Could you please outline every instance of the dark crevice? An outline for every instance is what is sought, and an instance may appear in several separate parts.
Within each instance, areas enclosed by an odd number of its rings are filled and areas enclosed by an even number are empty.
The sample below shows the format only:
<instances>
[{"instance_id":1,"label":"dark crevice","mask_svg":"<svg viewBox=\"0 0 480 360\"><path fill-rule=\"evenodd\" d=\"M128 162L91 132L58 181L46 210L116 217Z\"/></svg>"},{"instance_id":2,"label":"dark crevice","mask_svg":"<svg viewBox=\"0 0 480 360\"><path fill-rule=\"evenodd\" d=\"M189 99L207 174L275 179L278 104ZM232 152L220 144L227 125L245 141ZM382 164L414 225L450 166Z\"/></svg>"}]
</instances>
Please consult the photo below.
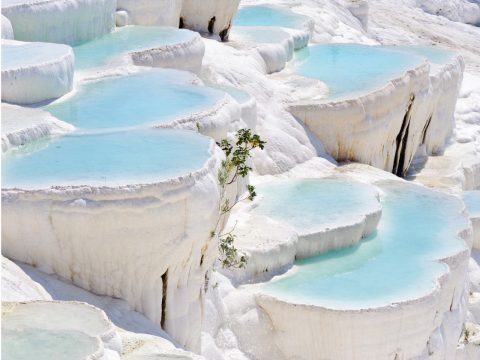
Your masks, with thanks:
<instances>
[{"instance_id":1,"label":"dark crevice","mask_svg":"<svg viewBox=\"0 0 480 360\"><path fill-rule=\"evenodd\" d=\"M228 41L229 33L231 27L231 23L229 23L227 27L228 28L223 29L219 34L220 38L222 42Z\"/></svg>"},{"instance_id":2,"label":"dark crevice","mask_svg":"<svg viewBox=\"0 0 480 360\"><path fill-rule=\"evenodd\" d=\"M421 144L425 144L427 132L431 122L433 115L432 113L428 119L423 129L422 134L422 140Z\"/></svg>"},{"instance_id":3,"label":"dark crevice","mask_svg":"<svg viewBox=\"0 0 480 360\"><path fill-rule=\"evenodd\" d=\"M208 30L210 34L213 34L214 30L214 27L216 19L215 16L211 18L208 24Z\"/></svg>"},{"instance_id":4,"label":"dark crevice","mask_svg":"<svg viewBox=\"0 0 480 360\"><path fill-rule=\"evenodd\" d=\"M184 21L183 17L180 17L179 20L179 28L182 29L184 28Z\"/></svg>"},{"instance_id":5,"label":"dark crevice","mask_svg":"<svg viewBox=\"0 0 480 360\"><path fill-rule=\"evenodd\" d=\"M400 177L404 176L406 172L405 165L406 152L408 141L409 131L411 116L411 112L412 108L415 98L416 97L412 94L406 111L402 123L401 128L396 138L396 149L393 166L392 173Z\"/></svg>"},{"instance_id":6,"label":"dark crevice","mask_svg":"<svg viewBox=\"0 0 480 360\"><path fill-rule=\"evenodd\" d=\"M167 271L161 276L162 282L162 294L161 315L161 328L164 329L166 318L166 306L167 296L168 276L168 268Z\"/></svg>"}]
</instances>

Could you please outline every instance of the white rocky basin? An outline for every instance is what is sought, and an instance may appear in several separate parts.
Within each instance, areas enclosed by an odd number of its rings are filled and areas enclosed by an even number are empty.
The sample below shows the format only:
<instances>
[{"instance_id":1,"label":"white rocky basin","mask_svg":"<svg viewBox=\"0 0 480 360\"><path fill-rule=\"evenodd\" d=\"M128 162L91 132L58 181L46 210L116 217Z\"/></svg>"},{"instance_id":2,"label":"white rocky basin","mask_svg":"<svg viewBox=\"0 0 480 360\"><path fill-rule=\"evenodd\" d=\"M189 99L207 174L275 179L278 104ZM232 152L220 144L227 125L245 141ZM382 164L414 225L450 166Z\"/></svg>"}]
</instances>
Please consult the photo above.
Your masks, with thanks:
<instances>
[{"instance_id":1,"label":"white rocky basin","mask_svg":"<svg viewBox=\"0 0 480 360\"><path fill-rule=\"evenodd\" d=\"M204 51L204 44L199 34L183 29L165 27L125 26L100 38L74 47L76 70L86 71L94 68L118 65L126 62L132 62L136 65L156 67L162 67L199 72L201 67Z\"/></svg>"},{"instance_id":2,"label":"white rocky basin","mask_svg":"<svg viewBox=\"0 0 480 360\"><path fill-rule=\"evenodd\" d=\"M68 46L59 44L43 43L36 42L31 43L8 40L2 40L1 48L2 48L1 72L2 76L2 101L18 104L30 104L57 98L67 93L72 89L74 70L74 55L72 49Z\"/></svg>"},{"instance_id":3,"label":"white rocky basin","mask_svg":"<svg viewBox=\"0 0 480 360\"><path fill-rule=\"evenodd\" d=\"M473 191L468 191L464 193L463 198L469 214L472 223L473 231L473 247L480 250L480 190L471 190Z\"/></svg>"},{"instance_id":4,"label":"white rocky basin","mask_svg":"<svg viewBox=\"0 0 480 360\"><path fill-rule=\"evenodd\" d=\"M54 138L47 142L34 142L6 153L2 160L2 253L7 257L33 265L48 273L54 273L93 293L124 299L136 310L167 331L179 344L195 350L199 347L205 274L215 259L217 245L210 235L218 216L218 204L219 196L216 179L219 156L212 140L190 131L163 129L146 129L126 132L121 131L86 135L78 134Z\"/></svg>"},{"instance_id":5,"label":"white rocky basin","mask_svg":"<svg viewBox=\"0 0 480 360\"><path fill-rule=\"evenodd\" d=\"M115 14L116 0L4 0L2 4L2 14L9 19L13 27L15 40L63 43L72 45L87 41L111 32L115 26Z\"/></svg>"},{"instance_id":6,"label":"white rocky basin","mask_svg":"<svg viewBox=\"0 0 480 360\"><path fill-rule=\"evenodd\" d=\"M320 256L299 261L290 271L264 284L256 285L256 301L272 322L274 343L284 358L313 359L412 359L428 353L441 353L447 348L454 348L462 329L448 324L462 309L462 303L465 297L464 280L468 262L471 231L463 210L463 204L456 198L420 187L400 182L385 181L377 183L382 193L382 218L376 232L356 246L327 253Z\"/></svg>"},{"instance_id":7,"label":"white rocky basin","mask_svg":"<svg viewBox=\"0 0 480 360\"><path fill-rule=\"evenodd\" d=\"M35 353L35 359L44 360L50 359L81 360L94 359L111 360L120 359L121 341L113 325L102 311L85 303L73 302L43 301L34 301L32 302L2 302L2 358L14 360L29 359Z\"/></svg>"},{"instance_id":8,"label":"white rocky basin","mask_svg":"<svg viewBox=\"0 0 480 360\"><path fill-rule=\"evenodd\" d=\"M368 164L401 176L405 175L418 148L424 145L429 154L440 150L451 133L453 121L453 113L464 67L462 58L455 56L438 72L430 72L430 66L425 61L427 57L388 48L346 44L314 45L298 55L294 71L298 75L315 78L324 81L330 89L329 97L321 100L306 100L294 103L289 106L291 112L302 121L319 137L328 153L340 161L351 160Z\"/></svg>"},{"instance_id":9,"label":"white rocky basin","mask_svg":"<svg viewBox=\"0 0 480 360\"><path fill-rule=\"evenodd\" d=\"M1 126L2 153L14 147L18 147L39 139L68 133L74 130L73 126L57 119L52 116L47 112L40 109L24 107L2 103L1 108L2 117Z\"/></svg>"},{"instance_id":10,"label":"white rocky basin","mask_svg":"<svg viewBox=\"0 0 480 360\"><path fill-rule=\"evenodd\" d=\"M217 139L224 138L230 127L236 126L235 122L239 120L240 110L239 105L223 92L200 85L197 77L193 73L167 69L155 69L124 76L118 76L106 77L86 82L73 94L50 104L43 108L59 119L72 124L80 129L136 128L141 127L178 127L201 131Z\"/></svg>"}]
</instances>

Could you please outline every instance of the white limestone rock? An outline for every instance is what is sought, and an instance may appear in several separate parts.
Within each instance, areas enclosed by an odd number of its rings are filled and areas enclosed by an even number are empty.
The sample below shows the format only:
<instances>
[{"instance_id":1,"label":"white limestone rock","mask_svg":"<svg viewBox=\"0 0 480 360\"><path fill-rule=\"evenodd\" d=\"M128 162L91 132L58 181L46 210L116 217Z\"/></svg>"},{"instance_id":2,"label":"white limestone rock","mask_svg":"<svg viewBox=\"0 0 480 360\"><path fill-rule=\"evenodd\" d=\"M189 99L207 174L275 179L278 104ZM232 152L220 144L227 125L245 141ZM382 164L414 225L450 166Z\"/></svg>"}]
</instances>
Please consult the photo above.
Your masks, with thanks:
<instances>
[{"instance_id":1,"label":"white limestone rock","mask_svg":"<svg viewBox=\"0 0 480 360\"><path fill-rule=\"evenodd\" d=\"M29 108L6 104L2 103L1 108L2 115L1 126L2 152L4 152L15 147L24 145L28 143L45 137L54 136L65 134L74 130L74 126L59 120L52 116L47 112L37 108Z\"/></svg>"},{"instance_id":2,"label":"white limestone rock","mask_svg":"<svg viewBox=\"0 0 480 360\"><path fill-rule=\"evenodd\" d=\"M233 17L235 16L240 0L183 0L181 15L182 22L185 27L196 31L218 35L222 41L228 40L230 30Z\"/></svg>"},{"instance_id":3,"label":"white limestone rock","mask_svg":"<svg viewBox=\"0 0 480 360\"><path fill-rule=\"evenodd\" d=\"M16 301L47 300L51 300L52 298L42 286L34 281L18 266L6 258L2 256L1 287L1 301Z\"/></svg>"},{"instance_id":4,"label":"white limestone rock","mask_svg":"<svg viewBox=\"0 0 480 360\"><path fill-rule=\"evenodd\" d=\"M126 15L122 13L122 17L126 17L126 20L122 20L122 24L126 25L165 26L171 26L178 27L179 23L180 12L182 7L182 0L157 0L153 1L149 0L117 0L117 10L127 13Z\"/></svg>"},{"instance_id":5,"label":"white limestone rock","mask_svg":"<svg viewBox=\"0 0 480 360\"><path fill-rule=\"evenodd\" d=\"M368 25L369 5L368 0L345 0L344 3L346 8L359 20L362 25L362 27L366 30L368 29Z\"/></svg>"},{"instance_id":6,"label":"white limestone rock","mask_svg":"<svg viewBox=\"0 0 480 360\"><path fill-rule=\"evenodd\" d=\"M43 101L57 98L71 91L73 86L74 64L74 56L73 51L69 46L57 44L34 42L24 42L8 40L2 40L2 69L1 73L2 77L2 101L21 105L37 103Z\"/></svg>"},{"instance_id":7,"label":"white limestone rock","mask_svg":"<svg viewBox=\"0 0 480 360\"><path fill-rule=\"evenodd\" d=\"M2 14L8 18L12 24L16 40L61 43L72 45L92 40L112 31L115 26L115 20L116 0L31 0L7 0L2 2Z\"/></svg>"}]
</instances>

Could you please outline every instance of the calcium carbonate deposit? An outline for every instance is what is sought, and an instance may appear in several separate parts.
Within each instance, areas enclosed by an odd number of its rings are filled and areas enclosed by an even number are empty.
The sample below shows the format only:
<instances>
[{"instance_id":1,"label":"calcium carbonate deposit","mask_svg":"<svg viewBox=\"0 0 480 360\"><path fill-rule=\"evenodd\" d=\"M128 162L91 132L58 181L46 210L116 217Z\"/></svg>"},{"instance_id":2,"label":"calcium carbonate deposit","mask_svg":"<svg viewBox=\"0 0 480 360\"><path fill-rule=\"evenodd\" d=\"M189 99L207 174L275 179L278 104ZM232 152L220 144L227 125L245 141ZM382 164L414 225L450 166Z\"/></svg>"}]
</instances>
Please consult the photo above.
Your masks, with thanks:
<instances>
[{"instance_id":1,"label":"calcium carbonate deposit","mask_svg":"<svg viewBox=\"0 0 480 360\"><path fill-rule=\"evenodd\" d=\"M2 256L1 287L2 313L1 358L7 360L151 360L155 359L234 360L480 360L480 26L480 1L476 0L7 0L1 2L2 103L1 110Z\"/></svg>"}]
</instances>

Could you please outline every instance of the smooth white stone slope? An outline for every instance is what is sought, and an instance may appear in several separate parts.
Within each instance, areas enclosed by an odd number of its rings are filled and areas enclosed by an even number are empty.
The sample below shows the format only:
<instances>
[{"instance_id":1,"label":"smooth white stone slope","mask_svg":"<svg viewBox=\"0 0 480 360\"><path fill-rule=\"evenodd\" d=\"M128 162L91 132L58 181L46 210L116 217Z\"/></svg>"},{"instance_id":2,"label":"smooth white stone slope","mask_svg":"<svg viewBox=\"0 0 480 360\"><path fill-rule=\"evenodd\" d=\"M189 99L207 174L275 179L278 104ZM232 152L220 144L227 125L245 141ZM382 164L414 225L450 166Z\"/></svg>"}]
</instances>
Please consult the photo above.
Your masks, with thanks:
<instances>
[{"instance_id":1,"label":"smooth white stone slope","mask_svg":"<svg viewBox=\"0 0 480 360\"><path fill-rule=\"evenodd\" d=\"M74 55L71 47L65 45L59 44L32 42L22 42L10 40L2 40L2 67L1 71L2 79L2 101L21 105L30 104L57 98L67 93L71 90L73 85L74 65Z\"/></svg>"},{"instance_id":2,"label":"smooth white stone slope","mask_svg":"<svg viewBox=\"0 0 480 360\"><path fill-rule=\"evenodd\" d=\"M43 300L51 300L52 298L42 286L34 281L19 267L14 263L2 256L1 287L1 301L20 301Z\"/></svg>"},{"instance_id":3,"label":"smooth white stone slope","mask_svg":"<svg viewBox=\"0 0 480 360\"><path fill-rule=\"evenodd\" d=\"M115 26L115 12L116 0L4 0L2 4L2 14L8 18L12 24L16 40L62 43L72 45L89 41L112 31Z\"/></svg>"},{"instance_id":4,"label":"smooth white stone slope","mask_svg":"<svg viewBox=\"0 0 480 360\"><path fill-rule=\"evenodd\" d=\"M33 141L46 137L59 135L68 133L74 130L74 126L59 120L52 116L47 112L40 109L23 107L12 105L2 103L1 108L2 117L1 122L2 153L14 147L25 145Z\"/></svg>"}]
</instances>

